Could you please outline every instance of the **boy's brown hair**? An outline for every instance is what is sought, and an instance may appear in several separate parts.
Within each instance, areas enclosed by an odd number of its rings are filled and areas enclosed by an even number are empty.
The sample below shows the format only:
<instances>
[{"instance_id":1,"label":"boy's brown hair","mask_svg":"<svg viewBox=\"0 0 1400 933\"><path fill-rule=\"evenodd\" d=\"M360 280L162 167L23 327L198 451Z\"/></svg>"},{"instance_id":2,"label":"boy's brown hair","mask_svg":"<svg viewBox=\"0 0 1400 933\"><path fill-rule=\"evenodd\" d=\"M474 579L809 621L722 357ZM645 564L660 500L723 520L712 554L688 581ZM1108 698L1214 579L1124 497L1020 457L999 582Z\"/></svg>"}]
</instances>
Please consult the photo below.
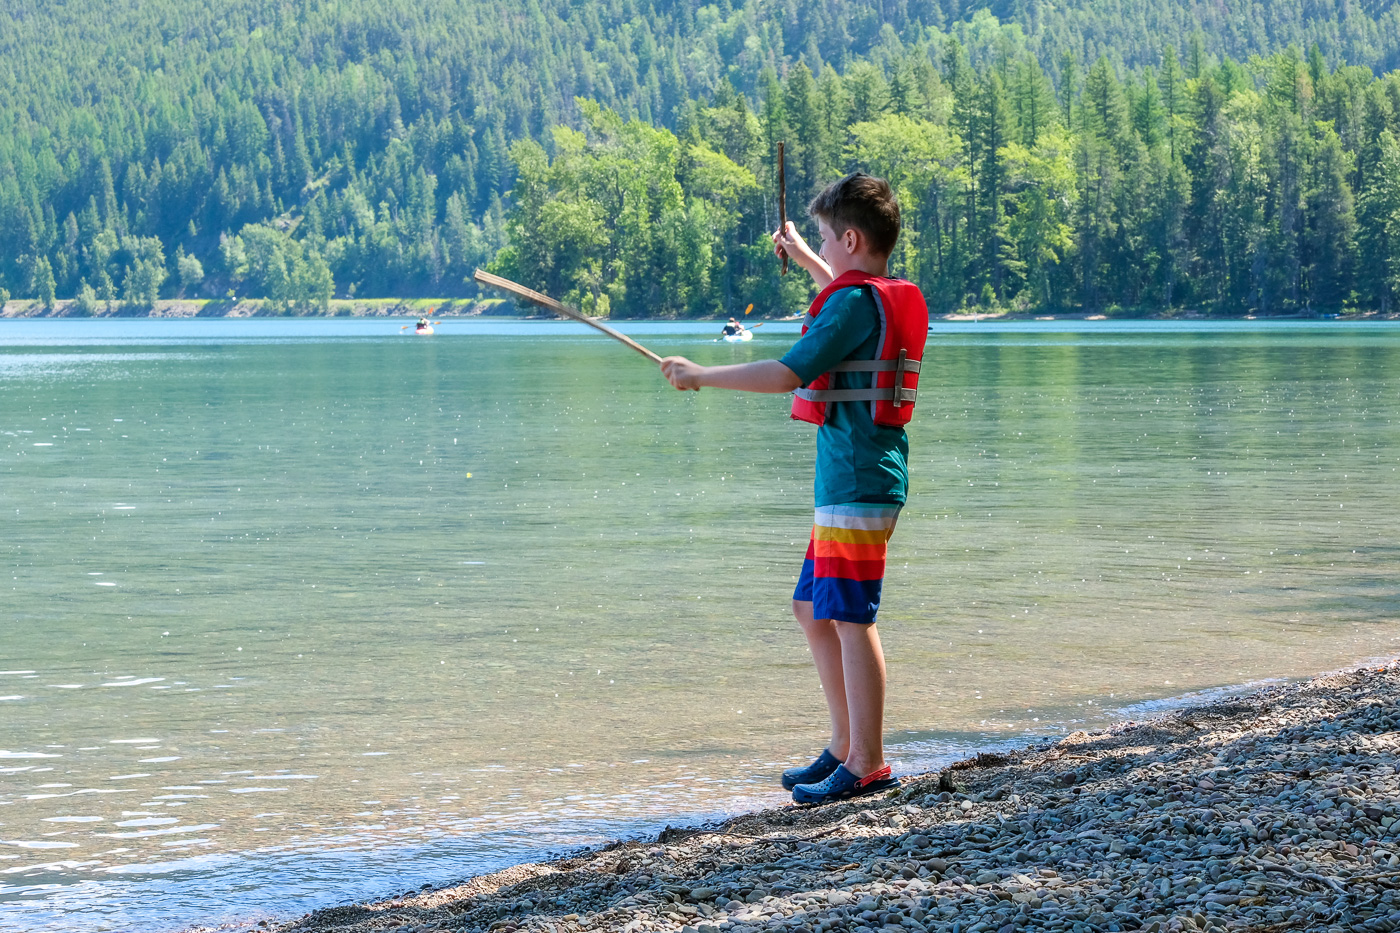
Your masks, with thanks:
<instances>
[{"instance_id":1,"label":"boy's brown hair","mask_svg":"<svg viewBox=\"0 0 1400 933\"><path fill-rule=\"evenodd\" d=\"M854 228L867 237L872 251L888 257L893 251L900 233L900 209L890 185L883 179L860 172L855 172L831 184L815 197L807 209L810 215L826 222L838 236L843 235L847 229Z\"/></svg>"}]
</instances>

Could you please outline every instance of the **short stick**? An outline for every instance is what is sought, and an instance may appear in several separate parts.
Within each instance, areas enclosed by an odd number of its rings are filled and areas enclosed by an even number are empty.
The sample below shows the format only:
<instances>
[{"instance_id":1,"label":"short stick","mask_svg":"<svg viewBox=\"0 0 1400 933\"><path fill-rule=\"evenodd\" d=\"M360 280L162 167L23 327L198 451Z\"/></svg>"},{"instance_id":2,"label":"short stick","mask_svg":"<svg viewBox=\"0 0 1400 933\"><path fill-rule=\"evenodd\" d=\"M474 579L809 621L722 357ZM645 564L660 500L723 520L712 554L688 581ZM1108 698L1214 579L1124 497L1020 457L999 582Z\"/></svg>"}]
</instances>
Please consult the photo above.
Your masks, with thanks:
<instances>
[{"instance_id":1,"label":"short stick","mask_svg":"<svg viewBox=\"0 0 1400 933\"><path fill-rule=\"evenodd\" d=\"M785 237L787 220L786 216L785 175L785 143L781 141L778 144L778 197L780 229ZM785 276L788 272L788 255L784 249L781 258L781 274Z\"/></svg>"}]
</instances>

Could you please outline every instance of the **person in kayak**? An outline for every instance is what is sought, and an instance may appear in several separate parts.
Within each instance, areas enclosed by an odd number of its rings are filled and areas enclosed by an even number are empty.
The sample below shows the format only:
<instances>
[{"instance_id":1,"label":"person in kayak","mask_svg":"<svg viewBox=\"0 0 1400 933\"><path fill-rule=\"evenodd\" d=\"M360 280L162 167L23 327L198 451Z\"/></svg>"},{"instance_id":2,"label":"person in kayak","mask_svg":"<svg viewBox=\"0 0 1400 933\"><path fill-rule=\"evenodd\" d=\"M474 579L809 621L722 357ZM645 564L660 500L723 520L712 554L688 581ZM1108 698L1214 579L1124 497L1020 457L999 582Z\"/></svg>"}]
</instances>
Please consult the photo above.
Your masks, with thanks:
<instances>
[{"instance_id":1,"label":"person in kayak","mask_svg":"<svg viewBox=\"0 0 1400 933\"><path fill-rule=\"evenodd\" d=\"M904 427L912 413L928 325L927 305L915 285L887 277L888 260L900 233L899 206L887 181L855 172L822 191L809 207L822 235L821 255L814 253L790 223L774 235L775 246L808 271L822 290L811 306L801 339L780 359L724 366L702 366L680 356L661 359L661 371L676 389L724 388L765 393L797 392L791 417L818 425L815 479L816 518L791 607L813 655L830 717L831 737L826 749L811 765L783 772L782 783L798 804L816 804L885 791L900 784L884 760L882 736L886 681L882 646L874 624L881 597L888 543L908 490L908 445Z\"/></svg>"},{"instance_id":2,"label":"person in kayak","mask_svg":"<svg viewBox=\"0 0 1400 933\"><path fill-rule=\"evenodd\" d=\"M728 322L724 327L722 332L723 336L732 336L741 335L745 330L744 325L731 317Z\"/></svg>"}]
</instances>

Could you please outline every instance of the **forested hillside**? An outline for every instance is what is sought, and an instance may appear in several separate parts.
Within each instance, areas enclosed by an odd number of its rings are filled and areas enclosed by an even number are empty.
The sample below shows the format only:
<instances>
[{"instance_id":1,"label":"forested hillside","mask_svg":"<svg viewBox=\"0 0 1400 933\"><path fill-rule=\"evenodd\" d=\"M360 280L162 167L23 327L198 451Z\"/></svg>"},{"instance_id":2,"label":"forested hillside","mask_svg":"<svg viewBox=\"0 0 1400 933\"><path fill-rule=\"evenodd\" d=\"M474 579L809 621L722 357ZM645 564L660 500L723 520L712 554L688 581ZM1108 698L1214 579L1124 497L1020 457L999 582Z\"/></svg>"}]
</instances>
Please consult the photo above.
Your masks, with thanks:
<instances>
[{"instance_id":1,"label":"forested hillside","mask_svg":"<svg viewBox=\"0 0 1400 933\"><path fill-rule=\"evenodd\" d=\"M765 234L776 222L771 157L778 138L789 143L790 205L855 166L890 175L901 189L908 227L896 264L925 287L937 311L977 305L1148 309L1189 306L1220 313L1386 307L1400 284L1400 83L1382 75L1400 65L1400 16L1391 3L1105 2L968 4L956 0L676 3L449 0L385 4L354 0L197 4L184 0L11 4L0 24L0 290L41 300L120 301L134 310L168 296L267 296L290 307L322 304L329 296L470 296L470 269L488 263L600 311L623 315L706 314L754 301L764 310L791 309L806 295L799 277L776 278Z\"/></svg>"}]
</instances>

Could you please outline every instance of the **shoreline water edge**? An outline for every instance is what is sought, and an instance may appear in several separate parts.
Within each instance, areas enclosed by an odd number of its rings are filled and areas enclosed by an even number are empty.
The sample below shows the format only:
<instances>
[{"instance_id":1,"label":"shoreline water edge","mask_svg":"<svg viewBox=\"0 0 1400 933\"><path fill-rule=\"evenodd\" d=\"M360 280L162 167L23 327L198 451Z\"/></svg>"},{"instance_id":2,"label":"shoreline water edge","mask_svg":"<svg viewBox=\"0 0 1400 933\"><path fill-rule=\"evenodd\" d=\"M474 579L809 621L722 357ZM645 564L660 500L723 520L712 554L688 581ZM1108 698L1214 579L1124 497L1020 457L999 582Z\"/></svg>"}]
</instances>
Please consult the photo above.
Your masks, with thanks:
<instances>
[{"instance_id":1,"label":"shoreline water edge","mask_svg":"<svg viewBox=\"0 0 1400 933\"><path fill-rule=\"evenodd\" d=\"M257 933L365 933L378 930L564 933L593 930L737 933L762 930L939 931L943 933L1238 930L1389 931L1400 928L1400 660L1240 695L997 754L982 754L939 771L907 778L899 792L816 808L783 808L752 813L712 826L667 829L655 840L618 842L547 862L524 864L434 890L429 888L379 902L321 909L286 923L258 922Z\"/></svg>"},{"instance_id":2,"label":"shoreline water edge","mask_svg":"<svg viewBox=\"0 0 1400 933\"><path fill-rule=\"evenodd\" d=\"M291 307L269 299L232 298L228 299L163 299L148 308L130 308L118 302L105 302L95 309L80 309L75 299L59 300L49 307L34 299L19 299L0 304L0 320L90 320L302 318L412 318L424 315L443 318L514 317L557 319L555 315L502 298L418 298L332 299L325 308ZM1208 314L1192 308L1150 309L1109 309L1107 313L1090 310L1057 308L993 309L969 308L957 312L931 315L931 321L970 323L1061 321L1316 321L1371 322L1400 320L1400 312L1371 310L1341 313L1299 312L1284 314ZM801 311L788 315L789 309L760 311L752 321L801 320ZM664 319L682 323L722 323L731 312L726 310L702 317ZM603 317L599 321L638 322L648 319Z\"/></svg>"}]
</instances>

